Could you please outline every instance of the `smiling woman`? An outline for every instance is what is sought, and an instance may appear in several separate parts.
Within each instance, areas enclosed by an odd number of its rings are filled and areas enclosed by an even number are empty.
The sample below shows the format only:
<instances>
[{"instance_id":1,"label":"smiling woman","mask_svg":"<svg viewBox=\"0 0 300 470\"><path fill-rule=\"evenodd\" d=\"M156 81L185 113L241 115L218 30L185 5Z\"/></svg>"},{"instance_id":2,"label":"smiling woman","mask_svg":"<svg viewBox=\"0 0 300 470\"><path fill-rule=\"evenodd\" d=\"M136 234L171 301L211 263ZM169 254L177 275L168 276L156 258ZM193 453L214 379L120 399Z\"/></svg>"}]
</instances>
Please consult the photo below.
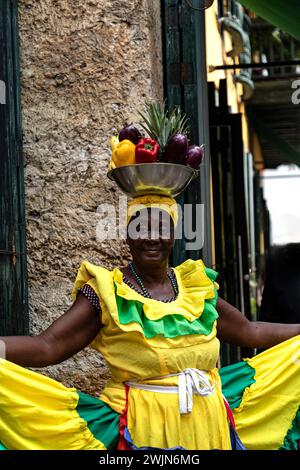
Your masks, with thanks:
<instances>
[{"instance_id":1,"label":"smiling woman","mask_svg":"<svg viewBox=\"0 0 300 470\"><path fill-rule=\"evenodd\" d=\"M178 219L177 205L172 199L152 196L144 196L134 199L129 205L128 212L127 241L135 263L131 262L128 267L122 269L124 282L135 289L140 289L145 296L159 300L166 301L163 299L173 299L177 292L177 288L176 279L169 268L165 277L165 268L162 262L169 259L174 243L174 228ZM148 290L137 271L141 274L148 286ZM154 277L153 270L156 266Z\"/></svg>"},{"instance_id":2,"label":"smiling woman","mask_svg":"<svg viewBox=\"0 0 300 470\"><path fill-rule=\"evenodd\" d=\"M82 261L73 289L74 306L37 337L5 337L6 360L0 358L0 442L8 449L200 449L244 449L236 431L231 406L234 412L237 428L247 449L297 448L299 439L300 367L299 359L300 338L291 338L300 332L300 325L282 325L248 321L237 309L218 297L217 273L204 265L202 260L189 260L171 269L168 262L173 243L177 219L176 203L172 198L143 196L130 202L128 210L128 242L133 259L128 266L110 270ZM105 359L111 371L112 379L108 381L99 398L94 398L20 366L38 367L61 362L88 345L99 351ZM219 355L219 338L229 343L250 347L274 347L254 358L221 370L221 377L216 365Z\"/></svg>"}]
</instances>

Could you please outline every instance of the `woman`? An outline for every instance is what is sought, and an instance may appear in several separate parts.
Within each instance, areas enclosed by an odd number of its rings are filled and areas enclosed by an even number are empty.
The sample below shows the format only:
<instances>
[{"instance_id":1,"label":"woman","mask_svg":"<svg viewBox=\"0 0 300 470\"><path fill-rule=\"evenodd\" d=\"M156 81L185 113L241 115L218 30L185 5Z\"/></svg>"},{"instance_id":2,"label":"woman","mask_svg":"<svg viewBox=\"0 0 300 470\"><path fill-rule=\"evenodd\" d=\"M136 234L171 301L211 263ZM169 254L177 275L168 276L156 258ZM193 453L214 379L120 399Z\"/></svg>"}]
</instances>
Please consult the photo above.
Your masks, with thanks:
<instances>
[{"instance_id":1,"label":"woman","mask_svg":"<svg viewBox=\"0 0 300 470\"><path fill-rule=\"evenodd\" d=\"M227 418L232 419L227 402L222 395L220 378L216 367L219 351L219 340L247 347L267 348L279 345L248 361L224 369L222 377L230 405L234 408L238 431L248 448L278 448L283 445L299 407L299 364L295 355L299 349L299 339L289 339L300 333L300 326L250 322L235 308L217 296L216 272L205 267L201 260L188 260L172 270L168 266L168 259L174 243L174 229L178 218L175 201L169 198L143 196L129 203L128 242L133 261L126 267L109 271L85 261L81 264L73 290L74 303L71 308L47 329L36 337L1 337L5 345L7 360L0 361L0 441L7 449L78 449L147 448L231 449L236 436ZM112 378L105 387L99 399L91 397L48 378L19 366L40 367L61 362L90 344L101 352L110 367ZM295 359L293 366L288 361L291 356Z\"/></svg>"}]
</instances>

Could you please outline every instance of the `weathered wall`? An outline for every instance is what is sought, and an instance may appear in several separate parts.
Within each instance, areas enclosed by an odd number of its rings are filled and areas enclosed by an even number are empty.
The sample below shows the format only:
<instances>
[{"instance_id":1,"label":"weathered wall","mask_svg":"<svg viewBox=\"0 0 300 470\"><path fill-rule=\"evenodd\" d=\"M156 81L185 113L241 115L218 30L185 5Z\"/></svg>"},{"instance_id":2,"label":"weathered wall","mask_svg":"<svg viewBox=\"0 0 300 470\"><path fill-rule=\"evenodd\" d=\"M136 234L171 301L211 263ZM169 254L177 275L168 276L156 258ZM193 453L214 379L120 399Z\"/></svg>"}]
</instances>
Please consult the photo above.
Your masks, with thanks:
<instances>
[{"instance_id":1,"label":"weathered wall","mask_svg":"<svg viewBox=\"0 0 300 470\"><path fill-rule=\"evenodd\" d=\"M127 248L124 242L114 241L96 242L97 206L101 203L115 203L120 194L106 176L107 167L110 156L108 140L127 121L138 121L137 112L145 101L162 97L161 41L160 30L160 0L89 0L85 2L78 0L19 0L19 15L21 51L21 73L25 166L25 178L31 331L34 334L45 328L71 305L70 294L77 270L82 260L86 258L105 267L122 266L126 261ZM61 364L44 371L68 385L75 385L88 392L97 393L108 373L101 358L90 350L86 350Z\"/></svg>"}]
</instances>

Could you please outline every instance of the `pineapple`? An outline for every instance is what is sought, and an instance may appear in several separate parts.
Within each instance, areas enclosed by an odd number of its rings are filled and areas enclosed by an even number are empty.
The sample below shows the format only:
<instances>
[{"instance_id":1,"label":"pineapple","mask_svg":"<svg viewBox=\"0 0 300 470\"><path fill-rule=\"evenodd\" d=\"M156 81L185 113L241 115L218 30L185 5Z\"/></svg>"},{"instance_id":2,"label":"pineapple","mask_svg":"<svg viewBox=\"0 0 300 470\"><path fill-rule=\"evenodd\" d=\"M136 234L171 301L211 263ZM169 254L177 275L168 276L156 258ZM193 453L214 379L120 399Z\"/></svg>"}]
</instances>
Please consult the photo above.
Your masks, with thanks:
<instances>
[{"instance_id":1,"label":"pineapple","mask_svg":"<svg viewBox=\"0 0 300 470\"><path fill-rule=\"evenodd\" d=\"M140 124L142 128L146 131L151 138L156 140L160 147L158 159L161 160L172 137L178 134L186 136L188 132L187 119L186 115L182 113L181 109L177 106L169 113L167 112L165 103L149 103L145 105L145 113L139 113L143 120Z\"/></svg>"}]
</instances>

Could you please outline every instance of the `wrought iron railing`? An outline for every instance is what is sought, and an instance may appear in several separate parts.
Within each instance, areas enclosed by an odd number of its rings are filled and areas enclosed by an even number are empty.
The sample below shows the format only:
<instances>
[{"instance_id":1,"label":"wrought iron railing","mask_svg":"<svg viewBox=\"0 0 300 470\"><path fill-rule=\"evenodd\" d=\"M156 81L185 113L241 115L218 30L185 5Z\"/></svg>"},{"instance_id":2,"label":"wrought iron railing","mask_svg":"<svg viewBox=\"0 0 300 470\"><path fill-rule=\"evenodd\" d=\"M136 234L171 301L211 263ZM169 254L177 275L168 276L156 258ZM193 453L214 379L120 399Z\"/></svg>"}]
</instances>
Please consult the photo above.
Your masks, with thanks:
<instances>
[{"instance_id":1,"label":"wrought iron railing","mask_svg":"<svg viewBox=\"0 0 300 470\"><path fill-rule=\"evenodd\" d=\"M274 26L259 18L253 18L251 24L251 30L252 62L269 63L277 63L277 66L265 68L261 66L253 70L253 80L273 79L286 78L296 76L300 74L300 65L291 63L300 59L300 42L288 34L280 30ZM290 65L281 65L289 61Z\"/></svg>"},{"instance_id":2,"label":"wrought iron railing","mask_svg":"<svg viewBox=\"0 0 300 470\"><path fill-rule=\"evenodd\" d=\"M292 78L300 75L300 42L295 39L275 26L256 16L254 13L243 8L241 4L235 0L219 0L218 4L219 14L219 20L222 30L226 30L231 34L233 49L226 54L234 59L233 70L238 70L238 65L241 65L240 72L235 75L236 80L241 82L245 88L244 97L246 99L250 97L254 87L253 81L281 79L288 78ZM215 67L215 69L229 69L230 65L227 64L223 66Z\"/></svg>"}]
</instances>

